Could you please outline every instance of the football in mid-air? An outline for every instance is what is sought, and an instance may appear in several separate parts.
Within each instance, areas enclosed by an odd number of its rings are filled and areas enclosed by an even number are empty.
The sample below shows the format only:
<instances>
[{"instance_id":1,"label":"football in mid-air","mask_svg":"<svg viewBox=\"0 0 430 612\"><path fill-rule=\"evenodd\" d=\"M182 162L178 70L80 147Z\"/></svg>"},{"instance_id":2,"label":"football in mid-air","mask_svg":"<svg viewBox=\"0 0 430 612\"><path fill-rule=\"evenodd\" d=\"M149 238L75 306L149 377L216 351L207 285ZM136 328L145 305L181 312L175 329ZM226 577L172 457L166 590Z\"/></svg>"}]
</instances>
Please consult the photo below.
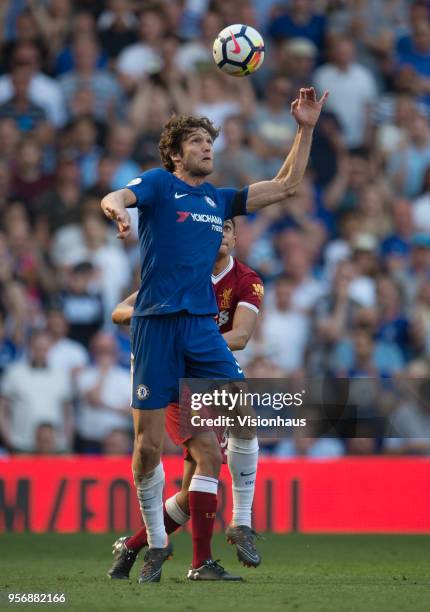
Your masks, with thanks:
<instances>
[{"instance_id":1,"label":"football in mid-air","mask_svg":"<svg viewBox=\"0 0 430 612\"><path fill-rule=\"evenodd\" d=\"M227 74L238 77L246 76L256 71L262 64L264 60L264 40L258 31L249 26L241 24L235 24L225 28L219 33L214 42L213 49L213 57L218 67Z\"/></svg>"}]
</instances>

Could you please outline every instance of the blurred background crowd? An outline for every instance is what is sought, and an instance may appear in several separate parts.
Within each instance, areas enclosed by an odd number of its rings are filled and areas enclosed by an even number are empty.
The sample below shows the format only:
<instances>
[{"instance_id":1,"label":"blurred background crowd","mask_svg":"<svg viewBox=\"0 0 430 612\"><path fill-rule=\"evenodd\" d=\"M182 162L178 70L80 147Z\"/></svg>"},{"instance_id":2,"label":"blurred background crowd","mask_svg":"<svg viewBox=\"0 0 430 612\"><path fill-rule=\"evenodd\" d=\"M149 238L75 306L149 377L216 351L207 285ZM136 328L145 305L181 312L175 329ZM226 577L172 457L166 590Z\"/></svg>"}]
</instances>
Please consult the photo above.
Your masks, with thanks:
<instances>
[{"instance_id":1,"label":"blurred background crowd","mask_svg":"<svg viewBox=\"0 0 430 612\"><path fill-rule=\"evenodd\" d=\"M129 240L118 242L114 226L102 216L99 199L159 163L158 143L161 127L173 112L206 115L223 130L216 143L215 184L236 187L275 176L291 145L296 126L288 111L301 86L315 85L319 96L327 88L331 94L316 130L309 169L295 196L285 204L237 221L237 256L260 273L266 284L266 300L255 335L239 359L249 377L327 377L372 378L371 393L360 393L359 408L368 420L354 439L293 436L287 439L262 441L266 451L278 456L336 457L345 454L430 453L429 369L430 370L430 5L426 0L156 0L1 0L0 5L0 452L70 452L124 454L130 451L128 330L111 325L111 308L138 285L139 261L135 228ZM249 79L226 77L213 65L211 47L218 32L230 23L246 23L260 30L266 41L266 57L263 67ZM377 416L395 425L395 437L384 438ZM167 443L166 452L178 452Z\"/></svg>"}]
</instances>

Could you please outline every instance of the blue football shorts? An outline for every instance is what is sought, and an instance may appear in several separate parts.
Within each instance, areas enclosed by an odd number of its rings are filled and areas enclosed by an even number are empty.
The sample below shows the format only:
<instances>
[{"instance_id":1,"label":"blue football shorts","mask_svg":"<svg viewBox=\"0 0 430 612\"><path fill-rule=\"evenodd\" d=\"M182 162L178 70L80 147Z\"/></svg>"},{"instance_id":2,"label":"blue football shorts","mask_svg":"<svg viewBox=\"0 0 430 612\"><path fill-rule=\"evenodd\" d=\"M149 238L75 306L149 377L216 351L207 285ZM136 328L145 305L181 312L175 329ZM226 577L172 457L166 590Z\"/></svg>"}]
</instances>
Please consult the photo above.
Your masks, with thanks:
<instances>
[{"instance_id":1,"label":"blue football shorts","mask_svg":"<svg viewBox=\"0 0 430 612\"><path fill-rule=\"evenodd\" d=\"M170 403L179 401L179 383L181 378L230 379L244 379L243 372L220 332L217 324L211 315L191 315L183 312L170 315L154 316L137 316L132 318L131 327L131 407L146 410L165 408Z\"/></svg>"}]
</instances>

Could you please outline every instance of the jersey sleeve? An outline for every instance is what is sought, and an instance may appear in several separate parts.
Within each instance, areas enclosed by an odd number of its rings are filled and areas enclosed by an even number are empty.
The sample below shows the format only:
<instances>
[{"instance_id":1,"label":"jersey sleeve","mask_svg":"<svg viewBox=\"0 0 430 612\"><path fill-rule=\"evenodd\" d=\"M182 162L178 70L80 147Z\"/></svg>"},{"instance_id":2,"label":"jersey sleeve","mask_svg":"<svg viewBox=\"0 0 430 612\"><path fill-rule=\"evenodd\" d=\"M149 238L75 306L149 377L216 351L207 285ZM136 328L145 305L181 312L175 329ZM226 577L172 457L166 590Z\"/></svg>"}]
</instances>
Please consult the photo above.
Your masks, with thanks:
<instances>
[{"instance_id":1,"label":"jersey sleeve","mask_svg":"<svg viewBox=\"0 0 430 612\"><path fill-rule=\"evenodd\" d=\"M126 188L133 192L136 198L136 203L131 207L144 208L150 208L154 206L161 191L163 185L166 181L165 171L160 168L156 168L147 171L130 181L125 187Z\"/></svg>"},{"instance_id":2,"label":"jersey sleeve","mask_svg":"<svg viewBox=\"0 0 430 612\"><path fill-rule=\"evenodd\" d=\"M262 281L256 273L249 273L241 279L238 295L238 301L237 306L244 306L249 308L255 312L258 313L262 303L264 295L264 286Z\"/></svg>"},{"instance_id":3,"label":"jersey sleeve","mask_svg":"<svg viewBox=\"0 0 430 612\"><path fill-rule=\"evenodd\" d=\"M224 210L224 219L228 219L233 217L247 214L246 208L246 204L248 193L248 186L240 190L229 188L222 188L218 190L224 200L225 205Z\"/></svg>"}]
</instances>

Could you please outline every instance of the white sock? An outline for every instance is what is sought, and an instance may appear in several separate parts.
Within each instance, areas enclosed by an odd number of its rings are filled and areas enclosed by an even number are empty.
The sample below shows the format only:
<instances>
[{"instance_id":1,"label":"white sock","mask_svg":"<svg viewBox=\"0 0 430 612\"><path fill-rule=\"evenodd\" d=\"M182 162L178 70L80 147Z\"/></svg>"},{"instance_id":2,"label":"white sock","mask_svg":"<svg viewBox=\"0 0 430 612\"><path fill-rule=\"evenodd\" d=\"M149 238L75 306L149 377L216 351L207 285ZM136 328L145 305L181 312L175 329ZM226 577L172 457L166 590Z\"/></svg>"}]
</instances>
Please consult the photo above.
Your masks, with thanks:
<instances>
[{"instance_id":1,"label":"white sock","mask_svg":"<svg viewBox=\"0 0 430 612\"><path fill-rule=\"evenodd\" d=\"M164 470L161 462L152 472L142 478L140 482L136 487L140 507L144 523L146 527L148 543L149 548L162 548L166 546L167 540L167 536L164 525L163 514L163 493L165 478Z\"/></svg>"},{"instance_id":2,"label":"white sock","mask_svg":"<svg viewBox=\"0 0 430 612\"><path fill-rule=\"evenodd\" d=\"M193 476L191 480L189 488L189 492L193 491L198 492L203 492L212 494L217 495L218 484L218 480L212 477L204 476L199 474Z\"/></svg>"},{"instance_id":3,"label":"white sock","mask_svg":"<svg viewBox=\"0 0 430 612\"><path fill-rule=\"evenodd\" d=\"M246 525L251 528L251 513L255 488L255 484L258 461L258 441L256 437L250 440L229 437L227 448L227 457L228 467L232 478L233 506L232 526Z\"/></svg>"},{"instance_id":4,"label":"white sock","mask_svg":"<svg viewBox=\"0 0 430 612\"><path fill-rule=\"evenodd\" d=\"M191 517L185 513L180 507L177 502L176 498L176 494L169 498L165 502L165 509L168 515L179 525L184 525Z\"/></svg>"}]
</instances>

